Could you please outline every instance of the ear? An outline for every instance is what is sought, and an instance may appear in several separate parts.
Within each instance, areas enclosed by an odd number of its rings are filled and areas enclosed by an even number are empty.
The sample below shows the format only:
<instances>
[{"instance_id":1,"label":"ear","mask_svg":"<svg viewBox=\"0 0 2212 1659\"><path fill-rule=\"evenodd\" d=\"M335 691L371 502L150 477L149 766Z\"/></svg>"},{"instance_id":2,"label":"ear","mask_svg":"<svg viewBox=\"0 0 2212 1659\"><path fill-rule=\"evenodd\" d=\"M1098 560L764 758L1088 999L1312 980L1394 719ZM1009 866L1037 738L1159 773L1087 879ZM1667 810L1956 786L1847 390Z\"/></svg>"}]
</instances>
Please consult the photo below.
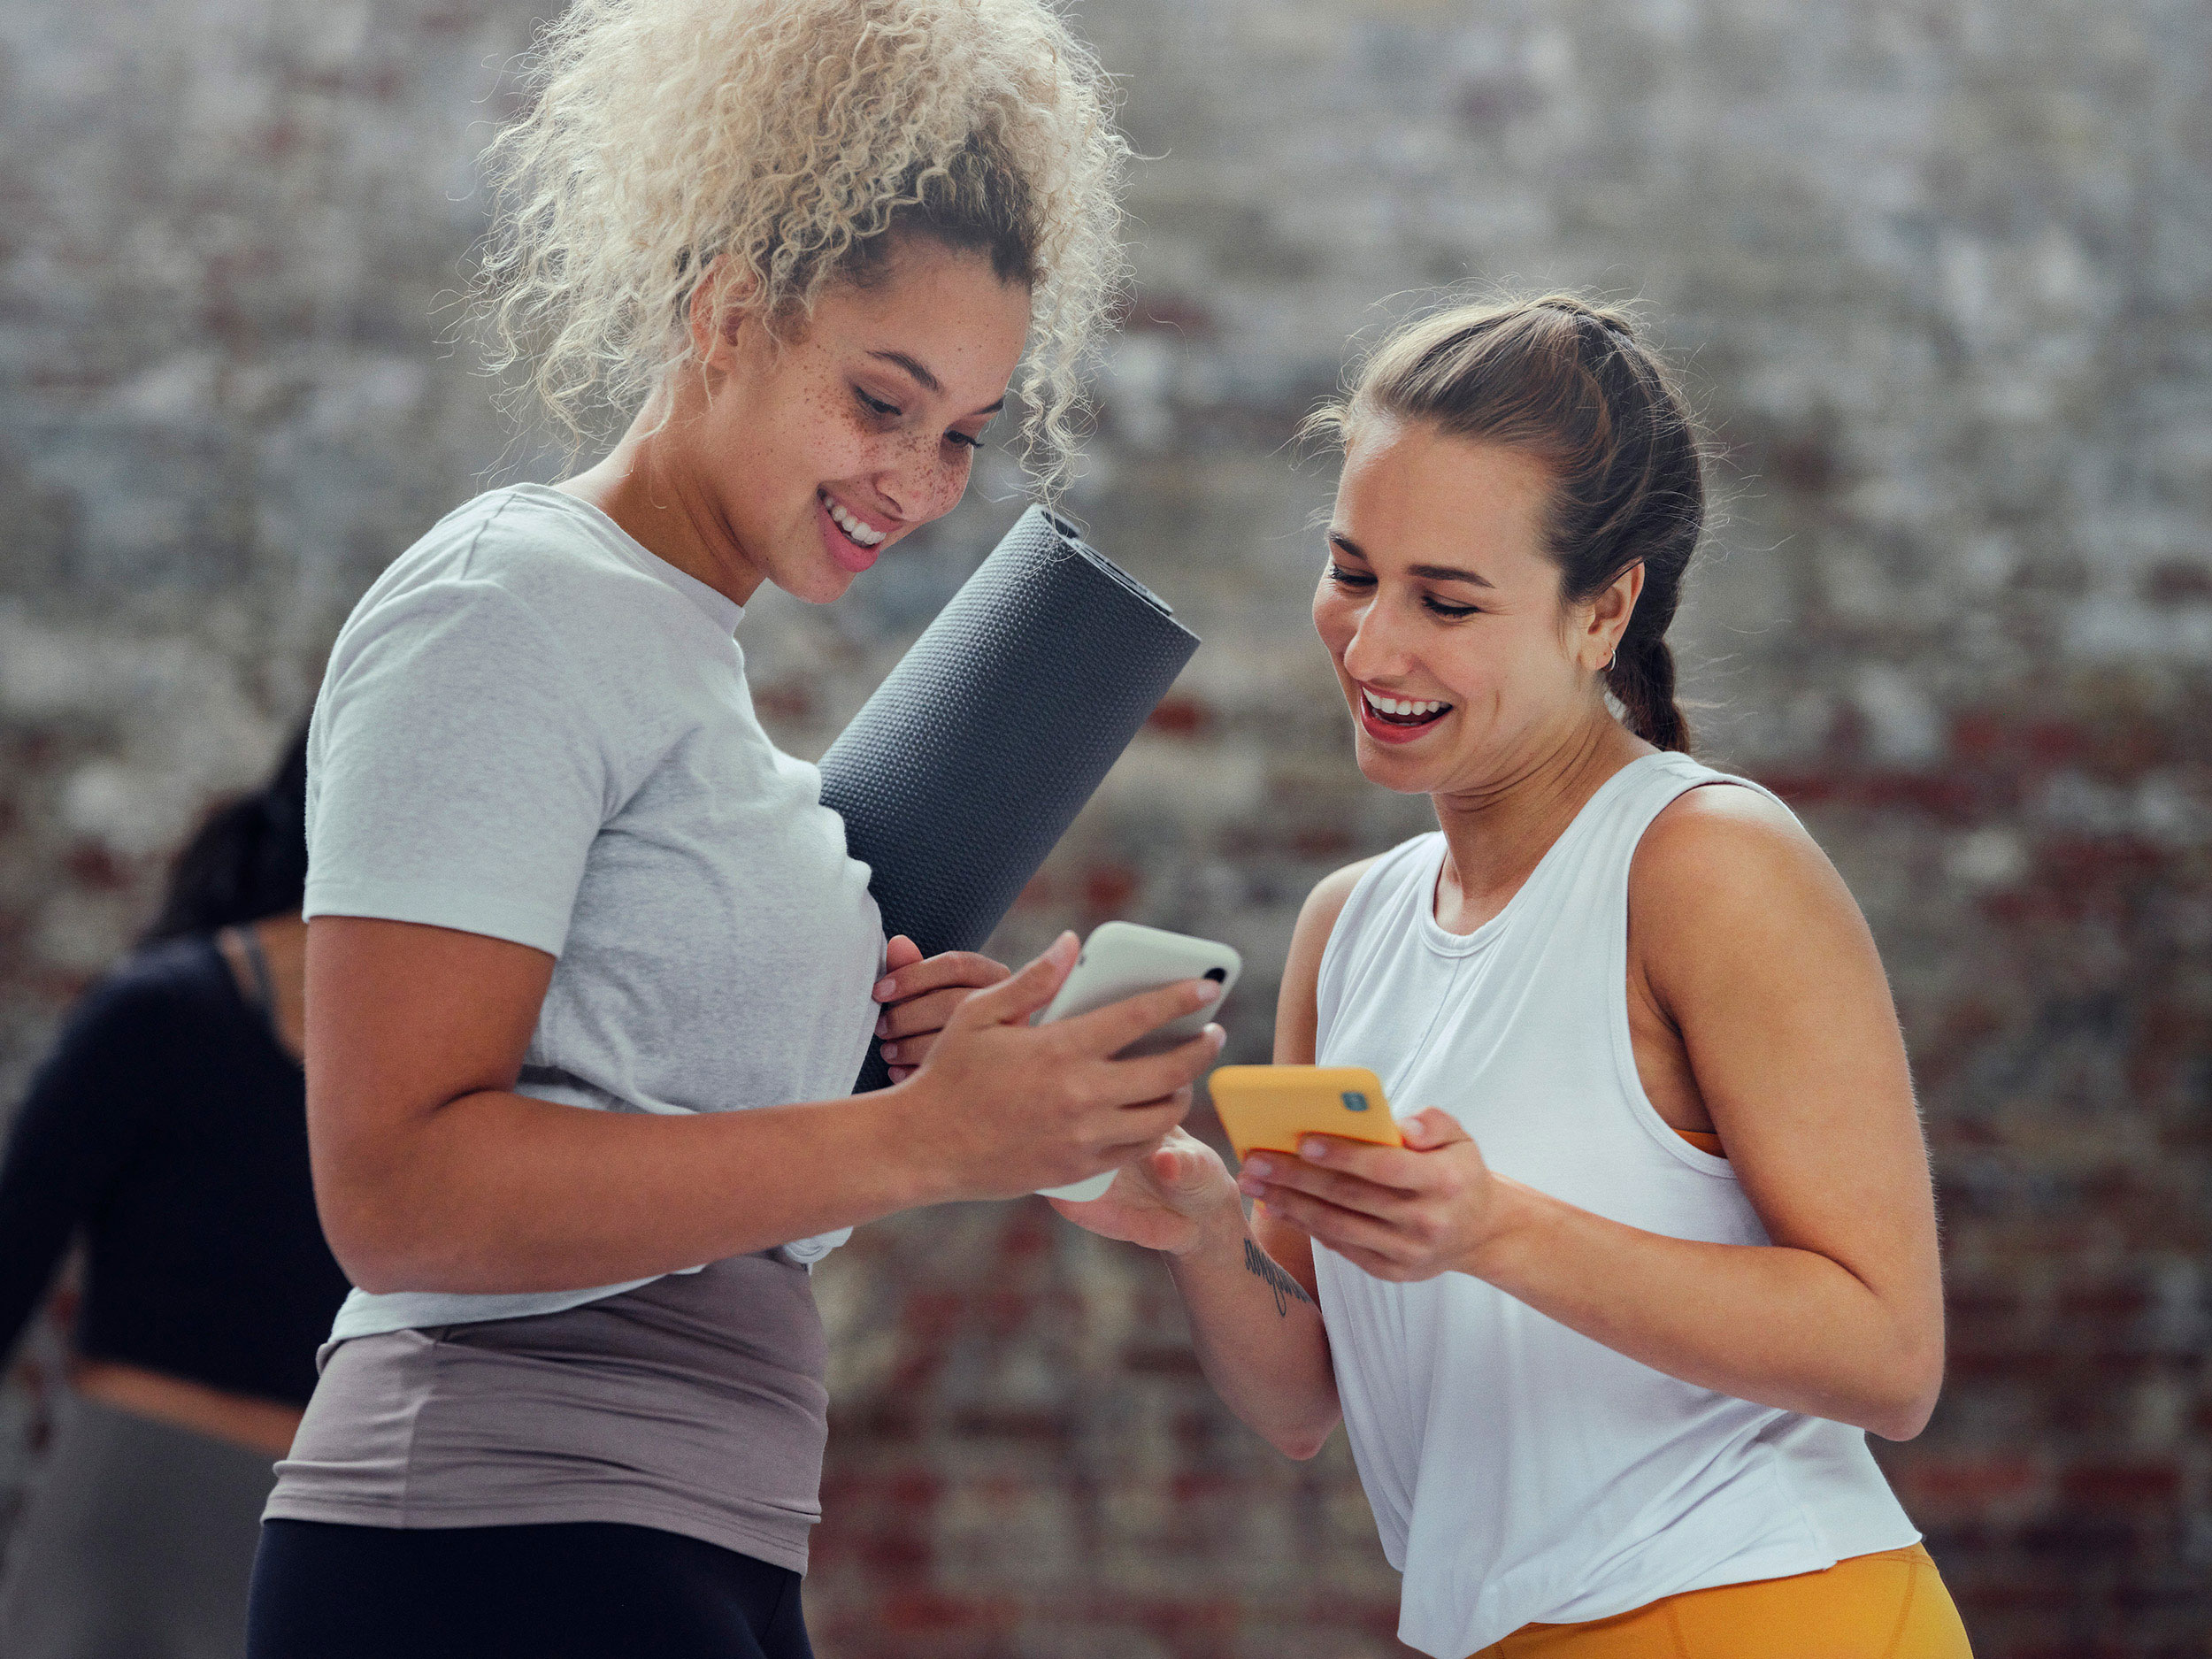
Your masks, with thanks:
<instances>
[{"instance_id":1,"label":"ear","mask_svg":"<svg viewBox=\"0 0 2212 1659\"><path fill-rule=\"evenodd\" d=\"M1589 612L1578 642L1579 664L1592 672L1601 672L1609 665L1628 627L1645 581L1645 565L1640 561L1632 565L1591 601Z\"/></svg>"},{"instance_id":2,"label":"ear","mask_svg":"<svg viewBox=\"0 0 2212 1659\"><path fill-rule=\"evenodd\" d=\"M716 295L719 275L726 256L718 255L703 269L687 302L687 323L695 359L707 367L725 366L746 327L758 326L750 296L756 285L749 277L734 283L722 295L718 327Z\"/></svg>"}]
</instances>

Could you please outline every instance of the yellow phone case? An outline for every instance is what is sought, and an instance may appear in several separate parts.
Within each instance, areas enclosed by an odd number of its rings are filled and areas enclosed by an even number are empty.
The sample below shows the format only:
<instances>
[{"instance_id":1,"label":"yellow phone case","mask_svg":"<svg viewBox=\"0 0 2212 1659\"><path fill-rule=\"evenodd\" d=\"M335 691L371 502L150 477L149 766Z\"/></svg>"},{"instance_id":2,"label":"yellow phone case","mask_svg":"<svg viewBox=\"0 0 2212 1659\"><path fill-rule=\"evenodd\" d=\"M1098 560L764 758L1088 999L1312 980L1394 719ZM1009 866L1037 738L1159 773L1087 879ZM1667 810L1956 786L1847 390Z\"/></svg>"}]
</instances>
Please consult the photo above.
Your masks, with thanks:
<instances>
[{"instance_id":1,"label":"yellow phone case","mask_svg":"<svg viewBox=\"0 0 2212 1659\"><path fill-rule=\"evenodd\" d=\"M1404 1144L1377 1076L1368 1068L1296 1065L1232 1065L1217 1069L1207 1082L1217 1114L1240 1162L1256 1149L1296 1154L1302 1134L1325 1134L1394 1147Z\"/></svg>"}]
</instances>

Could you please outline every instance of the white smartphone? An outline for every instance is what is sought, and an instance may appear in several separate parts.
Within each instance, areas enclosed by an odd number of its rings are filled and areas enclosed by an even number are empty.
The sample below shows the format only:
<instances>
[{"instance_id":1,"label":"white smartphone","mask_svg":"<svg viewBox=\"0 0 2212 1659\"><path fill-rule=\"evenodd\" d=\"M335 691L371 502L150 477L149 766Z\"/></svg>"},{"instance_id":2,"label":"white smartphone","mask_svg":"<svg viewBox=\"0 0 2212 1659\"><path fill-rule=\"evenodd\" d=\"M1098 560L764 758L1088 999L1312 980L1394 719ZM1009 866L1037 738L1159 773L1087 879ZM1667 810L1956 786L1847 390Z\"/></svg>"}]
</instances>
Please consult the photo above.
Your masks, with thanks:
<instances>
[{"instance_id":1,"label":"white smartphone","mask_svg":"<svg viewBox=\"0 0 2212 1659\"><path fill-rule=\"evenodd\" d=\"M1221 995L1207 1006L1163 1025L1117 1052L1116 1059L1160 1053L1196 1037L1214 1020L1241 972L1240 956L1233 946L1118 920L1100 924L1085 942L1076 964L1050 1004L1032 1019L1034 1025L1085 1014L1129 997L1186 979L1210 979L1221 985ZM1113 1181L1113 1171L1076 1183L1043 1190L1043 1195L1075 1202L1089 1202L1102 1195Z\"/></svg>"}]
</instances>

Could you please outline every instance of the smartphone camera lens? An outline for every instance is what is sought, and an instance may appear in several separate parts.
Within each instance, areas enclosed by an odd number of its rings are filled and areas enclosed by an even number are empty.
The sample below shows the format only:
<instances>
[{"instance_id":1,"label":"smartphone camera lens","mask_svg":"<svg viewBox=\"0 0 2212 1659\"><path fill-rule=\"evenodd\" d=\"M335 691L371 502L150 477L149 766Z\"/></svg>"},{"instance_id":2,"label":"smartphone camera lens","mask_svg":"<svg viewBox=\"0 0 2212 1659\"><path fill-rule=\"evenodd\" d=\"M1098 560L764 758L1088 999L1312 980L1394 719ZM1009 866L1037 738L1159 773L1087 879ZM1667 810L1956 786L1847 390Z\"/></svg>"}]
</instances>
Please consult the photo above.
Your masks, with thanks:
<instances>
[{"instance_id":1,"label":"smartphone camera lens","mask_svg":"<svg viewBox=\"0 0 2212 1659\"><path fill-rule=\"evenodd\" d=\"M1370 1106L1364 1093L1346 1090L1340 1096L1343 1104L1348 1110L1353 1112L1365 1112Z\"/></svg>"},{"instance_id":2,"label":"smartphone camera lens","mask_svg":"<svg viewBox=\"0 0 2212 1659\"><path fill-rule=\"evenodd\" d=\"M1205 979L1217 983L1225 982L1226 976L1225 969L1218 967L1208 969L1203 976Z\"/></svg>"}]
</instances>

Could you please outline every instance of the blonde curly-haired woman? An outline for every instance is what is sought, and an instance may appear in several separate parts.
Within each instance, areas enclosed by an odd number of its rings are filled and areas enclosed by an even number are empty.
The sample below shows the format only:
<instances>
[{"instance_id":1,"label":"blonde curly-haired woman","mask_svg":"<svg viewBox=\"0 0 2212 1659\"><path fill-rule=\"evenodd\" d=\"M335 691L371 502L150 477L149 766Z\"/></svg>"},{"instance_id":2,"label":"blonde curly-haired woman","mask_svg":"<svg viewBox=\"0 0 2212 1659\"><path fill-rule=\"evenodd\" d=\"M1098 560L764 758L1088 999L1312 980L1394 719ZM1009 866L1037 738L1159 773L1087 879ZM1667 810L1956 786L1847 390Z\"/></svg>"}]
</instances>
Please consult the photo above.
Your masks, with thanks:
<instances>
[{"instance_id":1,"label":"blonde curly-haired woman","mask_svg":"<svg viewBox=\"0 0 2212 1659\"><path fill-rule=\"evenodd\" d=\"M1219 1031L1151 1060L1109 1061L1134 1034L1210 1001L1211 986L1183 986L1044 1030L1025 1025L1071 965L1071 937L1016 975L972 955L928 959L882 930L815 769L776 752L752 713L734 629L761 584L826 603L961 496L976 449L1022 371L1030 454L1050 473L1119 269L1115 195L1125 158L1095 64L1040 0L583 0L541 43L534 105L492 152L504 194L485 272L494 334L556 419L580 436L603 409L639 410L611 454L561 485L498 489L458 507L391 566L355 610L334 649L311 732L307 1062L311 1143L325 1229L357 1288L337 1319L311 1405L267 1508L250 1618L255 1659L395 1655L805 1655L799 1595L825 1442L824 1341L807 1271L852 1225L918 1203L1018 1194L1119 1165L1172 1129ZM896 1070L891 1090L849 1095L872 1021Z\"/></svg>"}]
</instances>

